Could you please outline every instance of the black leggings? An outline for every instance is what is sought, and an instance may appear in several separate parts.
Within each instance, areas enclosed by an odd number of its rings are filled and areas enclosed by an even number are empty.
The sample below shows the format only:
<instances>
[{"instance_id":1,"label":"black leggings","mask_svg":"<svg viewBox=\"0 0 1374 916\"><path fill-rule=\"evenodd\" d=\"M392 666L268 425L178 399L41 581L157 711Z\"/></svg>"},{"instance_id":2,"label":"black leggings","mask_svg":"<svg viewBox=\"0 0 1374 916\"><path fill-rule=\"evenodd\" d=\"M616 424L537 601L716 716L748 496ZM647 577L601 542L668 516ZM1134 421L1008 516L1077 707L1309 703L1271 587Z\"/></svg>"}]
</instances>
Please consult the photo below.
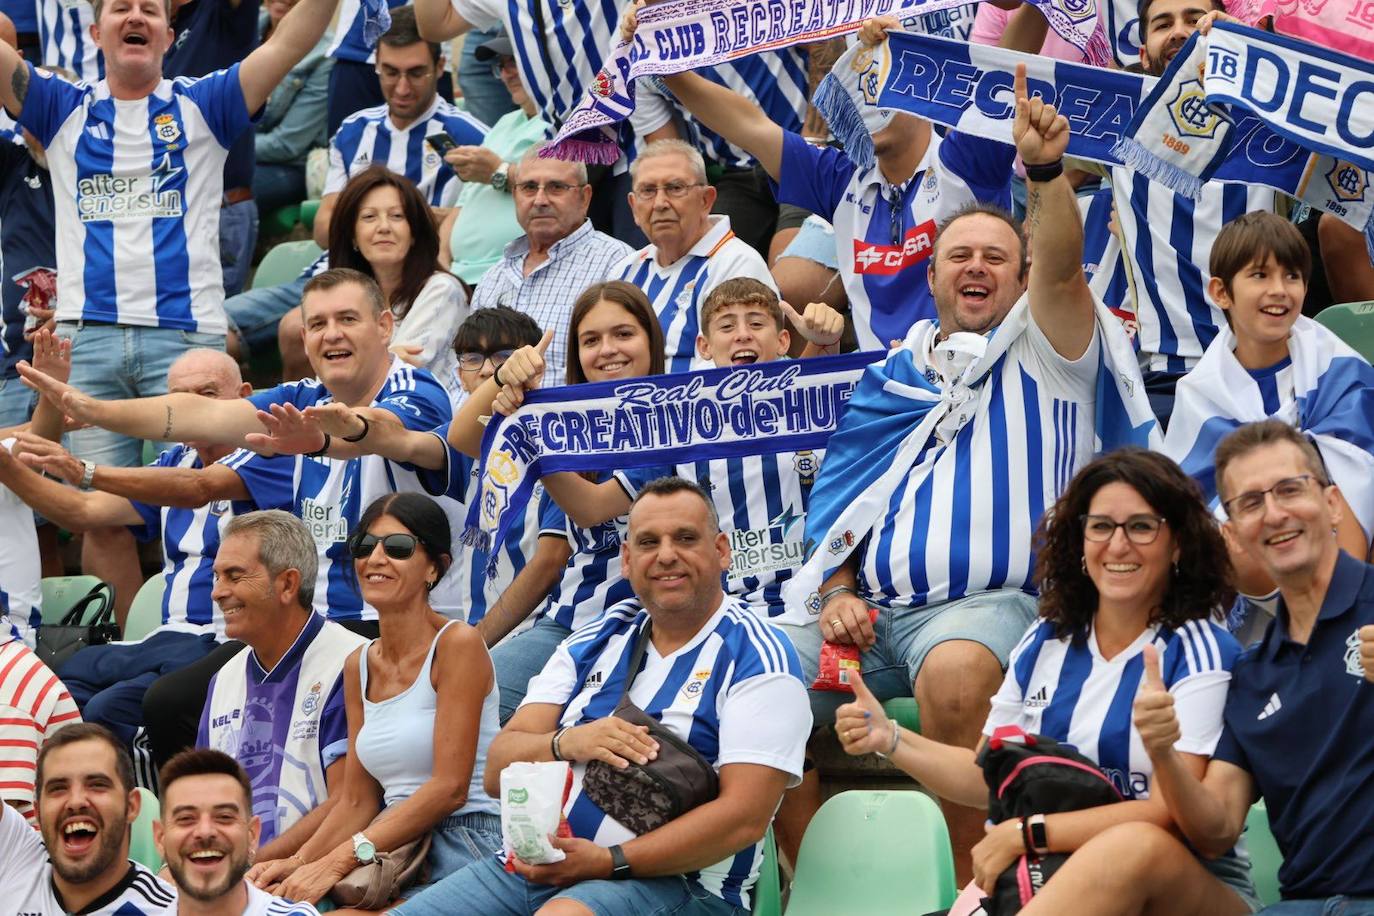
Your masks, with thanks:
<instances>
[{"instance_id":1,"label":"black leggings","mask_svg":"<svg viewBox=\"0 0 1374 916\"><path fill-rule=\"evenodd\" d=\"M199 661L165 675L152 683L143 696L143 710L146 735L155 767L160 770L170 758L180 751L194 746L210 683L214 675L245 645L237 641L229 641L217 647ZM339 621L348 629L372 640L380 634L377 621Z\"/></svg>"}]
</instances>

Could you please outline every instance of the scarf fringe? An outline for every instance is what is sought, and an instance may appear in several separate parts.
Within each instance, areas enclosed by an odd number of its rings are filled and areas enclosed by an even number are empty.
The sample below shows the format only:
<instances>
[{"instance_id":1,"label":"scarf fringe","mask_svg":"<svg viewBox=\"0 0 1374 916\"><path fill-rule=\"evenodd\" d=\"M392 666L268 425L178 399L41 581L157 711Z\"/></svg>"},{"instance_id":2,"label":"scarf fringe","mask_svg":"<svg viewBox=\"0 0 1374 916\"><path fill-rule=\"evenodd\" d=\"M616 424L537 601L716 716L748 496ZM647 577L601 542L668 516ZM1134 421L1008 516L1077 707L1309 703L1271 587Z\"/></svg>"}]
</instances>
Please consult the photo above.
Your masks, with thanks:
<instances>
[{"instance_id":1,"label":"scarf fringe","mask_svg":"<svg viewBox=\"0 0 1374 916\"><path fill-rule=\"evenodd\" d=\"M1122 160L1123 164L1145 176L1150 180L1162 185L1179 194L1195 200L1201 197L1205 182L1202 178L1160 158L1137 140L1129 137L1124 137L1114 145L1112 152Z\"/></svg>"},{"instance_id":2,"label":"scarf fringe","mask_svg":"<svg viewBox=\"0 0 1374 916\"><path fill-rule=\"evenodd\" d=\"M489 551L491 539L489 534L476 526L467 525L460 536L460 541L465 545L475 550Z\"/></svg>"},{"instance_id":3,"label":"scarf fringe","mask_svg":"<svg viewBox=\"0 0 1374 916\"><path fill-rule=\"evenodd\" d=\"M833 134L842 144L847 157L861 168L870 168L874 164L875 156L871 137L856 103L845 85L831 72L823 78L814 95L813 104L826 120Z\"/></svg>"},{"instance_id":4,"label":"scarf fringe","mask_svg":"<svg viewBox=\"0 0 1374 916\"><path fill-rule=\"evenodd\" d=\"M608 137L598 129L593 132L598 136L592 137L586 133L576 134L563 140L552 143L540 150L540 157L585 163L589 165L613 165L621 156L619 144L614 138Z\"/></svg>"}]
</instances>

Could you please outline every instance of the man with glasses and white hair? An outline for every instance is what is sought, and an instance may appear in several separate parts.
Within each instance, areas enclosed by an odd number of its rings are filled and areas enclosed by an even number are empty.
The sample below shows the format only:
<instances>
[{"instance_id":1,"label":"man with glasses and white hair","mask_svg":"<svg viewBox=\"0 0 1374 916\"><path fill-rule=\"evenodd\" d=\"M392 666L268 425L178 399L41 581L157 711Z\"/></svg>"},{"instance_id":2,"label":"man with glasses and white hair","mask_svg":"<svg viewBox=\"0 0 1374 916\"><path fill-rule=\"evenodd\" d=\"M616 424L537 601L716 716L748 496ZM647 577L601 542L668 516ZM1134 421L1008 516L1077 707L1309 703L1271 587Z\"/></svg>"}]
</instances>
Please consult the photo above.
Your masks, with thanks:
<instances>
[{"instance_id":1,"label":"man with glasses and white hair","mask_svg":"<svg viewBox=\"0 0 1374 916\"><path fill-rule=\"evenodd\" d=\"M342 785L348 738L342 675L345 659L367 640L312 611L317 573L317 549L309 531L300 519L279 509L239 515L227 525L215 563L213 597L225 615L226 633L243 647L213 676L195 744L227 753L244 767L251 785L251 814L262 820L260 859L290 858L322 822Z\"/></svg>"},{"instance_id":2,"label":"man with glasses and white hair","mask_svg":"<svg viewBox=\"0 0 1374 916\"><path fill-rule=\"evenodd\" d=\"M565 384L568 327L575 298L589 285L615 275L612 267L634 253L628 245L594 229L587 215L592 196L585 164L539 157L547 143L538 143L528 149L508 179L513 192L517 221L526 234L507 244L502 260L489 269L473 293L472 310L503 305L530 316L540 328L554 331L554 339L545 352L545 373L540 387L553 387Z\"/></svg>"},{"instance_id":3,"label":"man with glasses and white hair","mask_svg":"<svg viewBox=\"0 0 1374 916\"><path fill-rule=\"evenodd\" d=\"M717 191L708 185L703 156L694 147L680 140L659 140L648 145L632 163L630 203L636 222L651 243L615 266L607 279L622 279L641 287L652 303L664 330L668 372L689 371L697 358L696 339L702 329L699 322L700 305L715 286L727 279L747 277L757 279L776 294L777 288L765 261L751 246L734 235L728 217L711 214Z\"/></svg>"}]
</instances>

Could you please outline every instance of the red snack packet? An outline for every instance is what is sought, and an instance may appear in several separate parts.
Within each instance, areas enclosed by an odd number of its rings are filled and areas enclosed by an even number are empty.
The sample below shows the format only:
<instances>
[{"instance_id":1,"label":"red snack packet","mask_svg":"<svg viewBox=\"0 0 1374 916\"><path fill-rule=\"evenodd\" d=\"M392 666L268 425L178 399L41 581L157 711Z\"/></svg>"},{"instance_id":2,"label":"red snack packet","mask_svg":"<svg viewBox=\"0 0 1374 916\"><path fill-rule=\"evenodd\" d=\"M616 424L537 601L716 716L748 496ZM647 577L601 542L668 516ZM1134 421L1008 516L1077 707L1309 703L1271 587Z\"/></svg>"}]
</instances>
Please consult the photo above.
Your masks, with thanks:
<instances>
[{"instance_id":1,"label":"red snack packet","mask_svg":"<svg viewBox=\"0 0 1374 916\"><path fill-rule=\"evenodd\" d=\"M825 640L820 651L818 673L810 688L814 690L853 693L853 689L848 682L848 671L861 671L860 655L861 651L858 646L850 644L840 644ZM876 624L879 609L871 607L867 609L871 623Z\"/></svg>"}]
</instances>

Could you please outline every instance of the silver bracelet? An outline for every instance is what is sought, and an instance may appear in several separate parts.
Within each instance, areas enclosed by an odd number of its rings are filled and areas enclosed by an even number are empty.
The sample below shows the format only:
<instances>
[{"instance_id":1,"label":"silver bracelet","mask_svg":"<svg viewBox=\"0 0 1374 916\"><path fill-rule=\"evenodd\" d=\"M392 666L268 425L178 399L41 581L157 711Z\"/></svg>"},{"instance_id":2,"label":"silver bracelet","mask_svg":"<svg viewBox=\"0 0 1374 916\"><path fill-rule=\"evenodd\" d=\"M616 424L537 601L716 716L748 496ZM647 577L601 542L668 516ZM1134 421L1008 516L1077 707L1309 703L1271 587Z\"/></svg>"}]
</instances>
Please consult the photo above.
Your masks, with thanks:
<instances>
[{"instance_id":1,"label":"silver bracelet","mask_svg":"<svg viewBox=\"0 0 1374 916\"><path fill-rule=\"evenodd\" d=\"M857 592L854 588L844 585L839 585L827 590L820 595L819 604L820 609L824 608L831 598L839 594L847 594L857 596Z\"/></svg>"},{"instance_id":2,"label":"silver bracelet","mask_svg":"<svg viewBox=\"0 0 1374 916\"><path fill-rule=\"evenodd\" d=\"M891 745L886 752L880 751L875 751L876 755L884 759L888 759L895 754L900 744L900 725L894 720L889 720L892 726L892 738Z\"/></svg>"}]
</instances>

